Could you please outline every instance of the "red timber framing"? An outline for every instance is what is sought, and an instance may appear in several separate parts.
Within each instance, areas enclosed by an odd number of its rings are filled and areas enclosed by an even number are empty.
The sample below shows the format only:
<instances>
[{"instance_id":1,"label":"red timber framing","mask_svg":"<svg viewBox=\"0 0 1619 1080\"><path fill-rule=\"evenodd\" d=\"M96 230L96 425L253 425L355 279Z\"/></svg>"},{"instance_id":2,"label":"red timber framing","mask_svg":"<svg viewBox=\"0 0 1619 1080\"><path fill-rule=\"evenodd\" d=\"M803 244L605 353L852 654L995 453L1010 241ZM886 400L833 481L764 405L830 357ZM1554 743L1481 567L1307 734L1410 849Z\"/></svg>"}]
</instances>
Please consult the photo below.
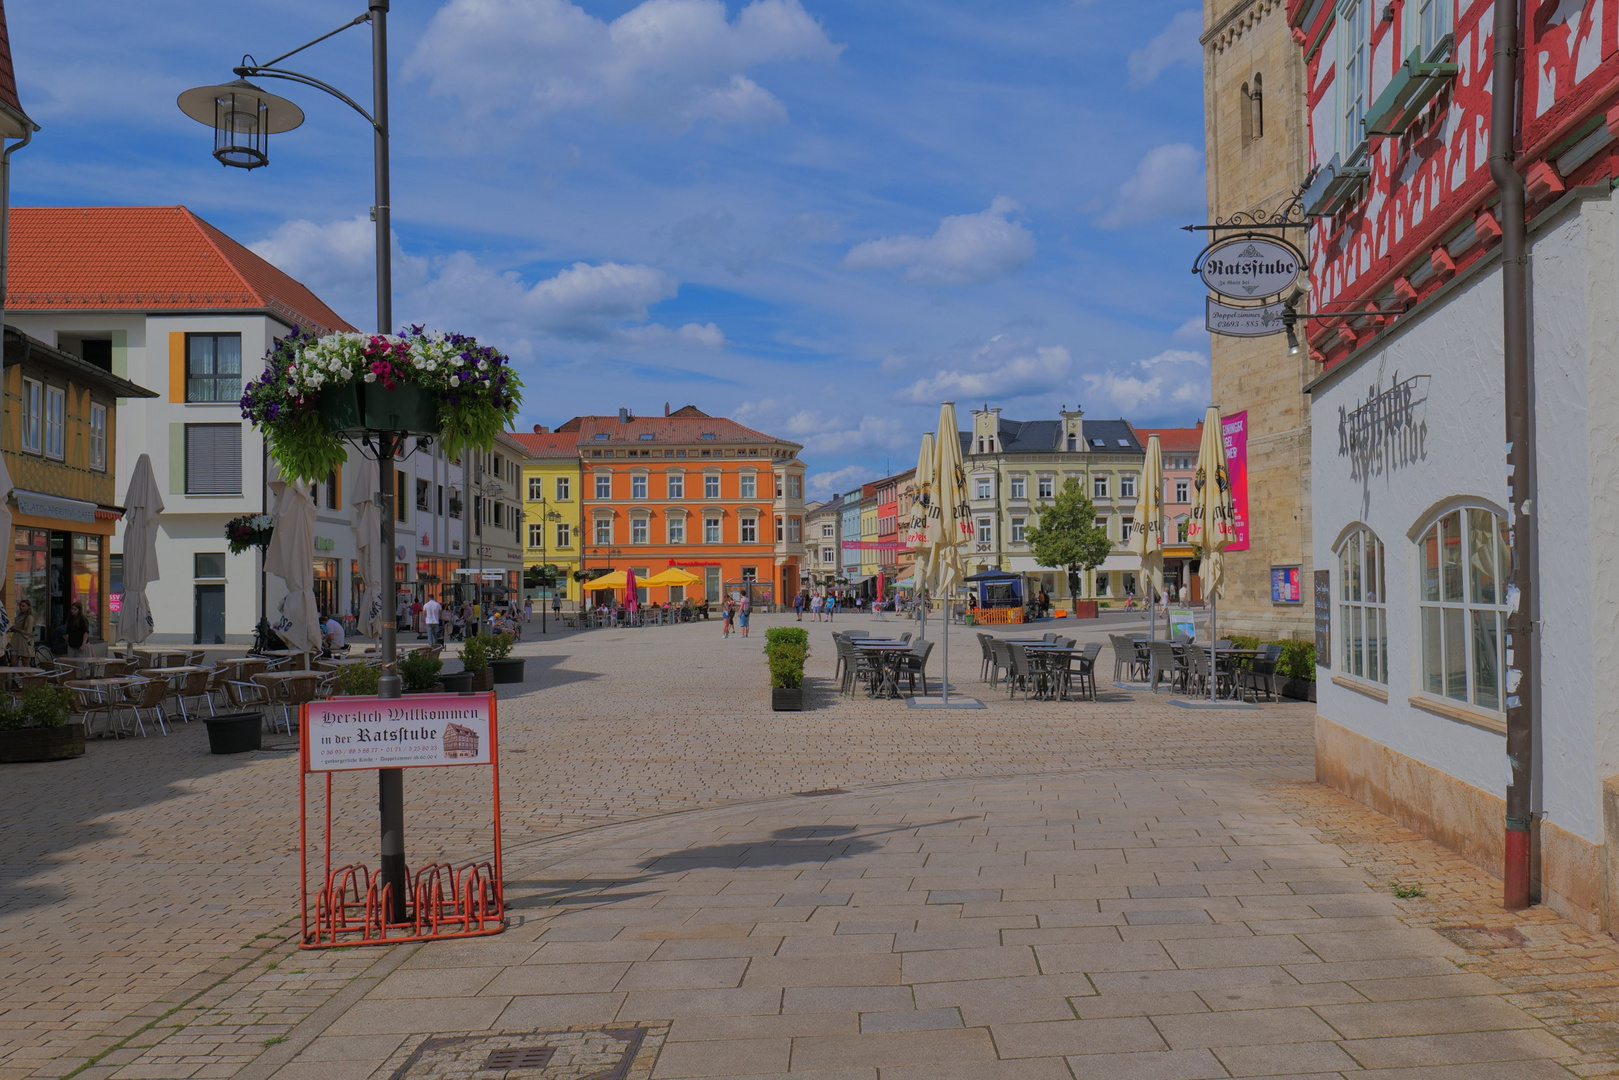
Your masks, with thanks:
<instances>
[{"instance_id":1,"label":"red timber framing","mask_svg":"<svg viewBox=\"0 0 1619 1080\"><path fill-rule=\"evenodd\" d=\"M1340 65L1349 63L1347 29L1353 0L1288 0L1288 18L1305 57L1312 167L1325 168L1337 157L1367 172L1357 191L1310 229L1312 308L1322 311L1378 305L1415 311L1445 284L1493 251L1502 233L1488 164L1493 5L1487 0L1431 0L1450 17L1450 45L1425 58L1455 65L1455 72L1437 75L1430 100L1389 134L1371 134L1358 141L1344 134L1347 84L1340 85ZM1611 187L1619 152L1619 5L1609 0L1523 0L1517 163L1527 183L1527 216L1531 221L1578 187ZM1370 119L1376 103L1395 98L1413 70L1405 62L1419 52L1416 0L1358 0L1366 6L1366 46L1359 59L1369 70L1363 93ZM1313 357L1329 368L1365 346L1398 320L1392 313L1311 321L1309 339Z\"/></svg>"}]
</instances>

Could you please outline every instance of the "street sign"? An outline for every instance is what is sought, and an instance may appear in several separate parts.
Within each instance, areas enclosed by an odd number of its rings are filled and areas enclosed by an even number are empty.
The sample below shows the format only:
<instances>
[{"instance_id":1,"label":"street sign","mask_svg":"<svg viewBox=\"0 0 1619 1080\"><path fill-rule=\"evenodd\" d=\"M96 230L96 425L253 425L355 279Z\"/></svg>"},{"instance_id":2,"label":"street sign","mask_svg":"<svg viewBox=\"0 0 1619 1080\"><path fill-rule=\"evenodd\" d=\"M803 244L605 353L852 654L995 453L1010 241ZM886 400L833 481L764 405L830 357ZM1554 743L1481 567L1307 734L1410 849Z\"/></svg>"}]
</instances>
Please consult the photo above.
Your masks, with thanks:
<instances>
[{"instance_id":1,"label":"street sign","mask_svg":"<svg viewBox=\"0 0 1619 1080\"><path fill-rule=\"evenodd\" d=\"M1280 302L1258 306L1244 307L1225 304L1209 296L1206 300L1206 331L1226 336L1251 338L1281 333L1284 329L1283 318L1286 306Z\"/></svg>"},{"instance_id":2,"label":"street sign","mask_svg":"<svg viewBox=\"0 0 1619 1080\"><path fill-rule=\"evenodd\" d=\"M1202 252L1194 269L1213 293L1229 299L1254 300L1278 295L1293 287L1301 278L1305 269L1303 257L1295 247L1281 240L1257 236L1238 236L1211 244Z\"/></svg>"},{"instance_id":3,"label":"street sign","mask_svg":"<svg viewBox=\"0 0 1619 1080\"><path fill-rule=\"evenodd\" d=\"M367 697L340 697L305 705L304 749L307 769L313 773L362 769L489 764L496 760L492 724L491 695L427 694L395 699Z\"/></svg>"}]
</instances>

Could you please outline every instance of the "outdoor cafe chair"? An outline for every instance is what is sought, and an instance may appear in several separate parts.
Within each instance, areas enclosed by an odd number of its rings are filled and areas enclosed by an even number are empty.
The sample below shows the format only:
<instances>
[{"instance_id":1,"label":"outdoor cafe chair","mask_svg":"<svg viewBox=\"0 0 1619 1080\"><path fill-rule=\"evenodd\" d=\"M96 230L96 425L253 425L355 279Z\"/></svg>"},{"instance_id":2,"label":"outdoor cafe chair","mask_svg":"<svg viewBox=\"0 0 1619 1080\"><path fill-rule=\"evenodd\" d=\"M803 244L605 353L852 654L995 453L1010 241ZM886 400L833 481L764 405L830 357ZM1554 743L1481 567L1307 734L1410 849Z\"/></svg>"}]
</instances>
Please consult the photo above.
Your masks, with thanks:
<instances>
[{"instance_id":1,"label":"outdoor cafe chair","mask_svg":"<svg viewBox=\"0 0 1619 1080\"><path fill-rule=\"evenodd\" d=\"M911 653L903 658L900 672L908 677L910 689L914 693L916 689L916 681L919 674L921 678L923 695L927 695L927 662L935 643L930 640L925 640L912 648Z\"/></svg>"},{"instance_id":2,"label":"outdoor cafe chair","mask_svg":"<svg viewBox=\"0 0 1619 1080\"><path fill-rule=\"evenodd\" d=\"M990 675L990 686L994 688L998 687L1003 673L1010 679L1012 663L1009 645L1006 641L998 638L992 638L990 644L992 655L992 665Z\"/></svg>"},{"instance_id":3,"label":"outdoor cafe chair","mask_svg":"<svg viewBox=\"0 0 1619 1080\"><path fill-rule=\"evenodd\" d=\"M1186 685L1188 668L1183 654L1178 654L1172 644L1166 641L1153 641L1148 643L1149 659L1148 681L1153 692L1156 694L1160 680L1168 680L1171 691Z\"/></svg>"},{"instance_id":4,"label":"outdoor cafe chair","mask_svg":"<svg viewBox=\"0 0 1619 1080\"><path fill-rule=\"evenodd\" d=\"M1058 641L1060 635L1054 632L1050 632L1042 634L1042 640L1049 643L1054 643Z\"/></svg>"},{"instance_id":5,"label":"outdoor cafe chair","mask_svg":"<svg viewBox=\"0 0 1619 1080\"><path fill-rule=\"evenodd\" d=\"M211 672L207 670L187 672L170 683L184 722L189 723L190 719L186 706L187 698L195 702L200 699L208 703L211 715L213 712L210 691L210 680Z\"/></svg>"},{"instance_id":6,"label":"outdoor cafe chair","mask_svg":"<svg viewBox=\"0 0 1619 1080\"><path fill-rule=\"evenodd\" d=\"M1137 665L1137 656L1136 643L1129 636L1113 634L1109 636L1114 655L1114 663L1113 678L1115 682L1121 681L1126 675L1133 676Z\"/></svg>"},{"instance_id":7,"label":"outdoor cafe chair","mask_svg":"<svg viewBox=\"0 0 1619 1080\"><path fill-rule=\"evenodd\" d=\"M231 667L222 665L207 672L206 695L211 715L217 715L216 700L226 696L226 683L233 673Z\"/></svg>"},{"instance_id":8,"label":"outdoor cafe chair","mask_svg":"<svg viewBox=\"0 0 1619 1080\"><path fill-rule=\"evenodd\" d=\"M110 696L100 688L69 684L68 688L72 698L70 709L73 714L82 715L86 736L93 735L93 717L99 713L103 723L102 738L120 737L125 733L120 729L115 731L114 703Z\"/></svg>"},{"instance_id":9,"label":"outdoor cafe chair","mask_svg":"<svg viewBox=\"0 0 1619 1080\"><path fill-rule=\"evenodd\" d=\"M1281 646L1267 646L1263 654L1255 657L1237 673L1239 687L1245 700L1251 691L1256 702L1261 691L1268 702L1277 700L1276 674L1281 651Z\"/></svg>"},{"instance_id":10,"label":"outdoor cafe chair","mask_svg":"<svg viewBox=\"0 0 1619 1080\"><path fill-rule=\"evenodd\" d=\"M1038 690L1036 674L1030 662L1029 657L1023 645L1015 643L1007 643L1006 647L1008 651L1010 660L1008 682L1010 700L1020 688L1024 691L1025 699L1029 697L1031 690Z\"/></svg>"},{"instance_id":11,"label":"outdoor cafe chair","mask_svg":"<svg viewBox=\"0 0 1619 1080\"><path fill-rule=\"evenodd\" d=\"M981 669L980 682L986 682L990 680L991 671L994 665L994 656L991 646L992 636L986 633L980 632L976 635L981 647Z\"/></svg>"},{"instance_id":12,"label":"outdoor cafe chair","mask_svg":"<svg viewBox=\"0 0 1619 1080\"><path fill-rule=\"evenodd\" d=\"M1095 701L1097 696L1095 664L1102 648L1099 642L1087 643L1079 655L1072 658L1068 675L1070 682L1077 678L1081 695L1088 695L1090 700Z\"/></svg>"},{"instance_id":13,"label":"outdoor cafe chair","mask_svg":"<svg viewBox=\"0 0 1619 1080\"><path fill-rule=\"evenodd\" d=\"M137 727L142 737L146 737L143 713L150 713L162 734L167 735L168 731L162 707L170 691L170 684L164 679L137 679L122 687L124 693L121 705L130 709L135 717Z\"/></svg>"}]
</instances>

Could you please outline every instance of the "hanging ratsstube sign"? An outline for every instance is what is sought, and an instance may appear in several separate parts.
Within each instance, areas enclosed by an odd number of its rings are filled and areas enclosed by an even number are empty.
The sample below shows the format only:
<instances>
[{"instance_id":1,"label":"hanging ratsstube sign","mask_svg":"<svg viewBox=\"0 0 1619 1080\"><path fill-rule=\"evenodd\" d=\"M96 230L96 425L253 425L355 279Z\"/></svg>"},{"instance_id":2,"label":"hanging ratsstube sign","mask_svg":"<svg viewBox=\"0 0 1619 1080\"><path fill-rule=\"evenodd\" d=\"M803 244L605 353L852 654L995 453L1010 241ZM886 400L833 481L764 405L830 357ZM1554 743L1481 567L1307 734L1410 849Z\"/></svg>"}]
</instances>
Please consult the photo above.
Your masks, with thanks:
<instances>
[{"instance_id":1,"label":"hanging ratsstube sign","mask_svg":"<svg viewBox=\"0 0 1619 1080\"><path fill-rule=\"evenodd\" d=\"M1300 252L1290 244L1278 239L1255 236L1238 236L1213 243L1204 250L1194 268L1208 288L1218 296L1239 301L1253 301L1281 294L1296 285L1304 273L1304 261Z\"/></svg>"}]
</instances>

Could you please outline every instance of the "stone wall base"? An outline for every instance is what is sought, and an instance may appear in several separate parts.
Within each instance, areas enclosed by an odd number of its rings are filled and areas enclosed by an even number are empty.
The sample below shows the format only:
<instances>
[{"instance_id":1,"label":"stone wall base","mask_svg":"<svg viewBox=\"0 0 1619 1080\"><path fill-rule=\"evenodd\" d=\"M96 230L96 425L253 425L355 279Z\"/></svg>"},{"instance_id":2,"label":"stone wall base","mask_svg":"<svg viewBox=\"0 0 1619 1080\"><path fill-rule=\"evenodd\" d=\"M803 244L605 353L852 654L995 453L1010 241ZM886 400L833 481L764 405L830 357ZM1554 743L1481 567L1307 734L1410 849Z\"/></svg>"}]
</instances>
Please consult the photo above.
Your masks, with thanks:
<instances>
[{"instance_id":1,"label":"stone wall base","mask_svg":"<svg viewBox=\"0 0 1619 1080\"><path fill-rule=\"evenodd\" d=\"M1504 798L1475 787L1318 715L1316 719L1316 780L1335 789L1452 850L1498 878L1503 874ZM1619 776L1604 782L1605 845L1596 845L1549 822L1537 823L1532 885L1544 903L1588 930L1619 931L1619 902L1606 882L1619 886Z\"/></svg>"}]
</instances>

